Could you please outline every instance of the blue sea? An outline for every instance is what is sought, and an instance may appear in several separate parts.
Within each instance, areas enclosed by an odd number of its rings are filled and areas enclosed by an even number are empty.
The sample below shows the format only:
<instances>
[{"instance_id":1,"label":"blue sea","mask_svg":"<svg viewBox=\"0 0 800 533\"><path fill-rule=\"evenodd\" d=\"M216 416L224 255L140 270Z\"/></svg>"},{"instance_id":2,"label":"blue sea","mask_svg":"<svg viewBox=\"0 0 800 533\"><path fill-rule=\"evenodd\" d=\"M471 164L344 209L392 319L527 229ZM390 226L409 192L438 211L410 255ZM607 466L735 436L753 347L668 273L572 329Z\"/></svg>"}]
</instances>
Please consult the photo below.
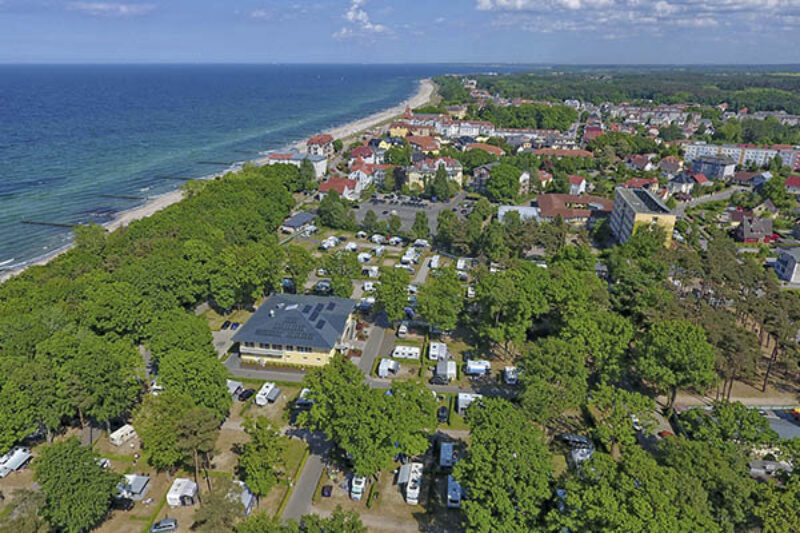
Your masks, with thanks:
<instances>
[{"instance_id":1,"label":"blue sea","mask_svg":"<svg viewBox=\"0 0 800 533\"><path fill-rule=\"evenodd\" d=\"M62 66L0 65L0 269L6 269L35 260L69 244L72 235L68 228L25 223L46 222L66 225L110 221L116 213L144 203L147 198L176 189L187 179L216 174L236 163L256 158L261 151L278 149L320 131L343 124L398 104L416 91L419 79L447 72L476 72L476 67L436 65L124 65Z\"/></svg>"}]
</instances>

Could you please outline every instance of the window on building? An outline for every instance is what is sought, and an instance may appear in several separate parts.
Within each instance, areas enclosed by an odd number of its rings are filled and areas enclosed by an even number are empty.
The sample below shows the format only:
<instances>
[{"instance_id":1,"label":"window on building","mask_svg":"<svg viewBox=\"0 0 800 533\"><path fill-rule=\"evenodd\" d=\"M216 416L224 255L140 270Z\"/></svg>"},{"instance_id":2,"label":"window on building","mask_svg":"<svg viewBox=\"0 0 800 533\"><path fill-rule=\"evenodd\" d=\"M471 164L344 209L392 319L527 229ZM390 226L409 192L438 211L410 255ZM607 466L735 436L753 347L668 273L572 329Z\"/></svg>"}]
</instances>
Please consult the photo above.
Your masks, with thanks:
<instances>
[{"instance_id":1,"label":"window on building","mask_svg":"<svg viewBox=\"0 0 800 533\"><path fill-rule=\"evenodd\" d=\"M283 350L283 345L275 344L273 344L272 347L273 350Z\"/></svg>"}]
</instances>

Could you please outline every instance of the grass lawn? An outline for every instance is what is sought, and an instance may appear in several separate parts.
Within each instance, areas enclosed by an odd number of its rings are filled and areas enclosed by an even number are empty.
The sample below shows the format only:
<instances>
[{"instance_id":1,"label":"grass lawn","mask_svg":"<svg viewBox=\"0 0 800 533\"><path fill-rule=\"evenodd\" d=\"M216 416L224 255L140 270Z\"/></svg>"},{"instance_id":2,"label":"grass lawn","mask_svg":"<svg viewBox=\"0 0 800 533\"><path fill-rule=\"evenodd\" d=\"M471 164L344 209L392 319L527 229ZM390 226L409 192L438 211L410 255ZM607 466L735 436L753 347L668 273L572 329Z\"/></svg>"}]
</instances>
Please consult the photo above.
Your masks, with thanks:
<instances>
[{"instance_id":1,"label":"grass lawn","mask_svg":"<svg viewBox=\"0 0 800 533\"><path fill-rule=\"evenodd\" d=\"M221 315L211 308L201 315L207 320L211 329L215 331L219 331L223 323L227 320L231 322L239 322L240 324L244 324L251 317L253 313L243 309L235 310L226 316Z\"/></svg>"}]
</instances>

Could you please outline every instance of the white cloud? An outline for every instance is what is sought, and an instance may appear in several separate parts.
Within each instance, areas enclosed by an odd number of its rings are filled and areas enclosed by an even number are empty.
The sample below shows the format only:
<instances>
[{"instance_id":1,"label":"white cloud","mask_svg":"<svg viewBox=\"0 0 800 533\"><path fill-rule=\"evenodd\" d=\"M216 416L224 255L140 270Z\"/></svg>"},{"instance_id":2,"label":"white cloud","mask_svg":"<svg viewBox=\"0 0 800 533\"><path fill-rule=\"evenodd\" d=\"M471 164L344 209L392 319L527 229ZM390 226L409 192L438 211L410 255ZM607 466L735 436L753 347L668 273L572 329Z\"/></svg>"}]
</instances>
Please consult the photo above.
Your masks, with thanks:
<instances>
[{"instance_id":1,"label":"white cloud","mask_svg":"<svg viewBox=\"0 0 800 533\"><path fill-rule=\"evenodd\" d=\"M517 26L533 32L576 31L603 30L604 34L619 37L627 35L663 32L672 29L689 29L710 31L723 27L740 32L768 31L778 25L783 26L800 14L800 0L476 0L475 6L478 11L494 12L492 23L496 26ZM800 31L800 24L795 23L796 29Z\"/></svg>"},{"instance_id":2,"label":"white cloud","mask_svg":"<svg viewBox=\"0 0 800 533\"><path fill-rule=\"evenodd\" d=\"M69 9L86 13L93 16L120 17L132 17L144 15L154 10L155 6L151 4L131 4L117 3L95 2L74 2L67 5Z\"/></svg>"},{"instance_id":3,"label":"white cloud","mask_svg":"<svg viewBox=\"0 0 800 533\"><path fill-rule=\"evenodd\" d=\"M273 13L266 9L256 9L251 11L249 15L251 19L258 20L273 20Z\"/></svg>"},{"instance_id":4,"label":"white cloud","mask_svg":"<svg viewBox=\"0 0 800 533\"><path fill-rule=\"evenodd\" d=\"M389 28L382 24L373 22L365 9L364 10L367 0L351 0L350 6L343 17L348 23L332 35L337 39L345 39L353 37L359 37L372 36L391 33Z\"/></svg>"}]
</instances>

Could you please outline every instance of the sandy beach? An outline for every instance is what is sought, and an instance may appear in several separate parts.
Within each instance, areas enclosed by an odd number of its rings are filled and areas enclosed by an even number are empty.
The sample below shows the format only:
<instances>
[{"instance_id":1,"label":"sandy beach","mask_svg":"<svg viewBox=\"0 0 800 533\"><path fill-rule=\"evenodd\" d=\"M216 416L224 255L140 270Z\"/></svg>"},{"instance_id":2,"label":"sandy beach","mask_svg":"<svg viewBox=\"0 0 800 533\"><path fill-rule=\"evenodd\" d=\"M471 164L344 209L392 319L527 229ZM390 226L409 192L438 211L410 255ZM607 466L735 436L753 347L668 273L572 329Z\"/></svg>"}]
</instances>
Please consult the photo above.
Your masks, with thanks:
<instances>
[{"instance_id":1,"label":"sandy beach","mask_svg":"<svg viewBox=\"0 0 800 533\"><path fill-rule=\"evenodd\" d=\"M410 98L393 107L347 124L325 131L335 138L345 139L389 120L405 111L406 107L419 107L426 104L432 97L435 87L434 83L429 79L420 80L418 91ZM110 232L125 226L134 221L150 216L163 209L183 199L183 191L179 189L174 191L150 198L146 203L131 209L118 213L114 219L103 225ZM72 246L66 246L18 268L0 273L0 282L4 281L19 274L29 267L44 265L69 250ZM291 146L301 151L305 149L305 142L301 141ZM256 163L264 160L257 158Z\"/></svg>"}]
</instances>

